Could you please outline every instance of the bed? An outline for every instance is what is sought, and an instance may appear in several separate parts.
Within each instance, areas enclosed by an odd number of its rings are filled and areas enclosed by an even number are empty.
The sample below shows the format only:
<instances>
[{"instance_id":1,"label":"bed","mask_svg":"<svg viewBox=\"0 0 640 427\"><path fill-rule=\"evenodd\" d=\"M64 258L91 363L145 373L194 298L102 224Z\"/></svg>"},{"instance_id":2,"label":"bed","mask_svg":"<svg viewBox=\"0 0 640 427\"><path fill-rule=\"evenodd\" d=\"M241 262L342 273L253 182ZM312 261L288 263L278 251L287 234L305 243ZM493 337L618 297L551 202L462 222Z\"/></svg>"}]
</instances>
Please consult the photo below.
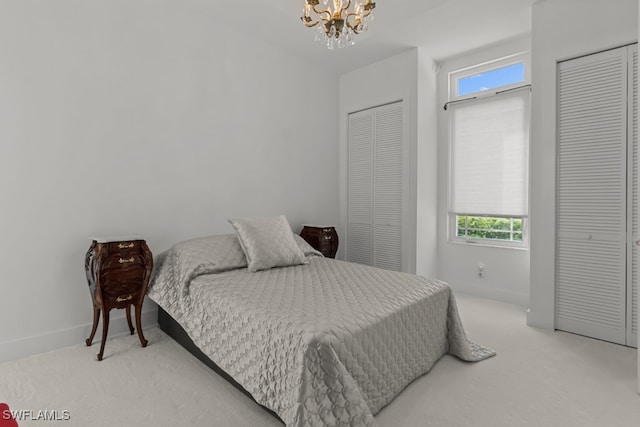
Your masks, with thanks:
<instances>
[{"instance_id":1,"label":"bed","mask_svg":"<svg viewBox=\"0 0 640 427\"><path fill-rule=\"evenodd\" d=\"M200 353L209 359L252 396L255 401L272 411L288 426L375 426L374 416L413 380L429 371L436 361L446 353L465 361L479 361L494 355L494 351L467 340L459 317L453 293L445 283L409 274L388 271L363 265L325 258L297 236L291 236L303 257L299 264L252 271L252 263L238 234L203 237L175 244L171 249L157 256L148 294L161 308L161 326L174 319Z\"/></svg>"}]
</instances>

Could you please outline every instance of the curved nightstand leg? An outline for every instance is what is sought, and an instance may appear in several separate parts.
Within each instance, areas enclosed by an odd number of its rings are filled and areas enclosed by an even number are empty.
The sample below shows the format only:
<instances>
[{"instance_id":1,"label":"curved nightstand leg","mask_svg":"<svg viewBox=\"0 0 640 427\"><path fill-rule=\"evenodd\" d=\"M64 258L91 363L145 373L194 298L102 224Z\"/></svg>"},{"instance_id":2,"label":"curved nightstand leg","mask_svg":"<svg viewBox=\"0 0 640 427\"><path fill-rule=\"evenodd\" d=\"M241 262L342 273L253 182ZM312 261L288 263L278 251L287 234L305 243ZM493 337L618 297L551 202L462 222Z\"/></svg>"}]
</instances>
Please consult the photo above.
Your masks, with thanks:
<instances>
[{"instance_id":1,"label":"curved nightstand leg","mask_svg":"<svg viewBox=\"0 0 640 427\"><path fill-rule=\"evenodd\" d=\"M87 346L91 346L93 338L94 338L97 328L99 321L100 312L100 308L94 305L94 312L92 329L90 335L90 336L85 342Z\"/></svg>"},{"instance_id":2,"label":"curved nightstand leg","mask_svg":"<svg viewBox=\"0 0 640 427\"><path fill-rule=\"evenodd\" d=\"M101 341L101 345L99 355L98 353L97 357L100 362L103 358L104 349L108 332L109 320L109 310L104 310L103 313L103 331Z\"/></svg>"},{"instance_id":3,"label":"curved nightstand leg","mask_svg":"<svg viewBox=\"0 0 640 427\"><path fill-rule=\"evenodd\" d=\"M134 333L134 328L132 324L131 315L131 305L128 305L126 308L126 318L128 323L129 331L130 329L130 334L133 335Z\"/></svg>"},{"instance_id":4,"label":"curved nightstand leg","mask_svg":"<svg viewBox=\"0 0 640 427\"><path fill-rule=\"evenodd\" d=\"M135 309L136 325L138 333L138 334L142 347L146 347L148 343L148 342L143 335L141 325L141 315L142 303L140 303L135 305Z\"/></svg>"}]
</instances>

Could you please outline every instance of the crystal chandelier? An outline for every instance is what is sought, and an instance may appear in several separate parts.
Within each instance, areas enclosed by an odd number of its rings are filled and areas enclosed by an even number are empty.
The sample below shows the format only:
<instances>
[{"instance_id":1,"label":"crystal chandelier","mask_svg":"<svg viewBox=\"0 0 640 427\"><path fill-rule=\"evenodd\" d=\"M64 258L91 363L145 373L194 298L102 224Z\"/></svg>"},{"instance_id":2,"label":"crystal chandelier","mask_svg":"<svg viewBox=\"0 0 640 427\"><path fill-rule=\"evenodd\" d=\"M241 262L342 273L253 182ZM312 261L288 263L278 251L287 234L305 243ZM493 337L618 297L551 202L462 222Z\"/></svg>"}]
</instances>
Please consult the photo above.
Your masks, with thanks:
<instances>
[{"instance_id":1,"label":"crystal chandelier","mask_svg":"<svg viewBox=\"0 0 640 427\"><path fill-rule=\"evenodd\" d=\"M376 4L370 0L361 0L353 2L350 0L332 0L334 7L328 6L329 0L305 0L305 5L301 19L306 27L316 27L316 41L325 42L329 49L333 51L335 43L339 48L355 44L354 39L354 34L359 34L367 30L369 21L373 20L373 10ZM322 9L317 8L322 1ZM310 17L314 13L315 18Z\"/></svg>"}]
</instances>

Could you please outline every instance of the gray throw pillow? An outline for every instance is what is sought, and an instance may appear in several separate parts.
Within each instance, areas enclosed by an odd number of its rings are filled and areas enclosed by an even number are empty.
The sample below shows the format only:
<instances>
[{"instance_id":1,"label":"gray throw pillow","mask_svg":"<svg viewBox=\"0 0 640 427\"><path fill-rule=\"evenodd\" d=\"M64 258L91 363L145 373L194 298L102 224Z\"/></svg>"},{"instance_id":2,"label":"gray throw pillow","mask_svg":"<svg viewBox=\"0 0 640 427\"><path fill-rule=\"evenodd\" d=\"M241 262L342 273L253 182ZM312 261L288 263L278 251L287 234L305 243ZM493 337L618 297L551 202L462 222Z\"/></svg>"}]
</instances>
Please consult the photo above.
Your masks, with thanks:
<instances>
[{"instance_id":1,"label":"gray throw pillow","mask_svg":"<svg viewBox=\"0 0 640 427\"><path fill-rule=\"evenodd\" d=\"M296 241L290 226L285 216L281 215L276 217L267 217L234 219L229 221L235 229L242 248L246 256L249 270L253 272L277 267L304 264L305 256Z\"/></svg>"}]
</instances>

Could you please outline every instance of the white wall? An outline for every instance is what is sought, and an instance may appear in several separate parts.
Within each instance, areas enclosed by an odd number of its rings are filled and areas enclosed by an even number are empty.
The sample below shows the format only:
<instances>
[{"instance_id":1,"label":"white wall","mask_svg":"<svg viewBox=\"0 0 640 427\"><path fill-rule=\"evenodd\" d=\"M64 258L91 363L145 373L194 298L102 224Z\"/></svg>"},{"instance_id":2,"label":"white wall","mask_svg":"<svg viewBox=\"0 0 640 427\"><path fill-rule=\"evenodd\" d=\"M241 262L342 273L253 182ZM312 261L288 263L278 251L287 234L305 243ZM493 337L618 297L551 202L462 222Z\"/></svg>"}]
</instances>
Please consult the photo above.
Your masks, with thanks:
<instances>
[{"instance_id":1,"label":"white wall","mask_svg":"<svg viewBox=\"0 0 640 427\"><path fill-rule=\"evenodd\" d=\"M417 124L417 142L416 165L417 171L416 236L416 274L434 278L438 276L438 194L438 142L437 65L424 50L418 48L418 75L416 120Z\"/></svg>"},{"instance_id":2,"label":"white wall","mask_svg":"<svg viewBox=\"0 0 640 427\"><path fill-rule=\"evenodd\" d=\"M405 240L408 253L406 271L432 277L436 276L437 260L435 232L436 228L436 175L437 167L435 154L436 146L436 117L433 105L435 98L435 73L433 69L433 61L424 52L416 47L403 53L340 76L339 86L340 90L340 171L339 175L340 189L340 229L346 240L347 199L348 119L349 113L401 100L404 100L404 118L406 142L410 161L406 173L410 180L408 195L408 204L410 215L410 227L405 229ZM346 256L343 245L338 257Z\"/></svg>"},{"instance_id":3,"label":"white wall","mask_svg":"<svg viewBox=\"0 0 640 427\"><path fill-rule=\"evenodd\" d=\"M530 37L522 37L443 61L438 76L438 101L439 176L438 255L438 266L439 278L449 283L453 289L480 296L510 302L524 306L528 305L529 287L529 249L511 248L483 246L477 244L451 243L448 238L449 131L449 113L442 108L448 99L449 83L449 73L510 55L530 50ZM478 263L484 264L484 277L478 277Z\"/></svg>"},{"instance_id":4,"label":"white wall","mask_svg":"<svg viewBox=\"0 0 640 427\"><path fill-rule=\"evenodd\" d=\"M339 77L296 60L282 51L211 20L201 9L177 0L120 0L22 0L2 2L0 18L0 211L0 361L81 342L88 336L93 313L84 272L84 256L93 235L135 233L145 236L155 255L179 240L207 234L232 232L226 218L286 213L296 233L302 223L336 224L338 219L338 118L335 112ZM153 303L145 302L145 323L156 322ZM114 333L125 331L121 310L112 321Z\"/></svg>"},{"instance_id":5,"label":"white wall","mask_svg":"<svg viewBox=\"0 0 640 427\"><path fill-rule=\"evenodd\" d=\"M532 63L533 75L531 162L531 269L530 310L527 324L547 328L555 328L555 216L556 116L556 77L558 61L634 42L638 39L638 2L634 0L617 0L613 3L599 0L556 0L537 3L533 6L532 29Z\"/></svg>"}]
</instances>

